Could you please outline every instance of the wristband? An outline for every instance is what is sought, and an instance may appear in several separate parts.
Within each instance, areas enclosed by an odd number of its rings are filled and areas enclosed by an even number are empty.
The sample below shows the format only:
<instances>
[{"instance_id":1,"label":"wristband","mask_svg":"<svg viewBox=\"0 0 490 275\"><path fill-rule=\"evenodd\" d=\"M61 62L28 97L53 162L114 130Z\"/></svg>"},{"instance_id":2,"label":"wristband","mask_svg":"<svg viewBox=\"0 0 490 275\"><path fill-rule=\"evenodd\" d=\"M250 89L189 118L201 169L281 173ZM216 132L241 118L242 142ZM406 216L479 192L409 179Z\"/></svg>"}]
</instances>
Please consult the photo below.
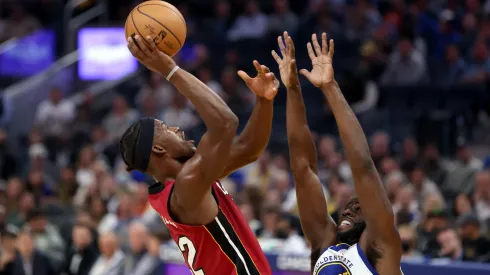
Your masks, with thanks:
<instances>
[{"instance_id":1,"label":"wristband","mask_svg":"<svg viewBox=\"0 0 490 275\"><path fill-rule=\"evenodd\" d=\"M177 65L170 71L170 72L166 78L166 79L168 82L171 78L180 67Z\"/></svg>"}]
</instances>

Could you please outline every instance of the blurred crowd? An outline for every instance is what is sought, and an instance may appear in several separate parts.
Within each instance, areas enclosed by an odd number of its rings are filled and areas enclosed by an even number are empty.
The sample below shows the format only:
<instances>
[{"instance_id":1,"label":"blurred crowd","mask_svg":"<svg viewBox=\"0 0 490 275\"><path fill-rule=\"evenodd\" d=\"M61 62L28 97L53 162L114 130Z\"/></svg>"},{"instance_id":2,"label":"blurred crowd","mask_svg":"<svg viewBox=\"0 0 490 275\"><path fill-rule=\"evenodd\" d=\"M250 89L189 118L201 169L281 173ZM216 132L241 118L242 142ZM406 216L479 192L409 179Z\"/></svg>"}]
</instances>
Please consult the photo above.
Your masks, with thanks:
<instances>
[{"instance_id":1,"label":"blurred crowd","mask_svg":"<svg viewBox=\"0 0 490 275\"><path fill-rule=\"evenodd\" d=\"M153 180L138 172L128 173L119 155L118 140L123 131L140 116L152 116L179 127L191 138L198 141L204 130L200 119L193 106L158 74L144 72L139 81L118 89L109 110L95 109L96 99L88 92L83 94L83 103L78 106L63 96L64 92L54 87L47 99L37 106L35 126L25 137L9 137L8 121L4 122L0 135L0 211L1 241L0 274L161 274L160 244L168 241L169 236L159 216L148 204L147 187ZM428 83L447 85L462 83L487 83L490 70L488 51L490 40L490 1L464 0L402 1L363 0L257 1L215 1L196 0L192 1L173 1L186 18L189 30L188 40L177 61L180 66L192 72L223 98L245 124L256 97L237 79L236 69L250 67L252 59L270 60L269 53L276 43L276 35L286 30L294 37L298 48L298 63L307 56L300 48L313 32L326 32L338 42L338 78L340 82L373 81L381 85L395 86ZM428 260L490 262L490 159L480 159L473 155L469 138L460 137L454 155L443 155L437 142L420 143L410 135L396 141L389 132L378 131L369 137L372 155L392 203L403 244L404 261L423 261ZM254 163L223 179L223 185L234 198L266 252L309 253L308 245L303 238L297 215L297 205L294 187L289 169L287 147L271 141L271 147ZM354 194L351 171L336 133L320 125L316 137L319 159L319 173L331 215L337 220L339 211ZM17 12L2 18L0 34L21 35L42 24L46 24L40 16L31 17L21 12L22 25ZM112 20L121 20L138 1L119 1ZM350 86L344 90L352 105L363 111L359 104L366 95ZM19 140L21 150L12 151L8 144L11 139ZM329 115L328 107L321 109L320 117ZM42 3L60 3L54 0L43 0Z\"/></svg>"}]
</instances>

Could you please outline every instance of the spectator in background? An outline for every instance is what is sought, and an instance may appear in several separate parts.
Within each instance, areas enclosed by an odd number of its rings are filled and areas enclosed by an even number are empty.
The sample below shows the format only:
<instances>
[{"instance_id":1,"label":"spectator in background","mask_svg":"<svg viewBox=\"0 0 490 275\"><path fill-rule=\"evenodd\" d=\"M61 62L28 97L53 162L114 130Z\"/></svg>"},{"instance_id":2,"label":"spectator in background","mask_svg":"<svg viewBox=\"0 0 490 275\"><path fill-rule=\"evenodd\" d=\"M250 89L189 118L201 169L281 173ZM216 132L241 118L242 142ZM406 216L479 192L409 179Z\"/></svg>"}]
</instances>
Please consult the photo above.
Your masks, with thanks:
<instances>
[{"instance_id":1,"label":"spectator in background","mask_svg":"<svg viewBox=\"0 0 490 275\"><path fill-rule=\"evenodd\" d=\"M465 258L464 251L462 245L461 239L457 232L454 228L447 227L443 229L437 233L437 241L440 247L439 253L438 257L441 258L446 259L449 261L463 261Z\"/></svg>"},{"instance_id":2,"label":"spectator in background","mask_svg":"<svg viewBox=\"0 0 490 275\"><path fill-rule=\"evenodd\" d=\"M461 47L461 52L463 56L467 56L468 52L468 51L475 42L477 40L478 32L478 20L475 15L475 14L468 12L463 16L462 23L462 40L460 45ZM486 25L488 30L490 26L490 25L486 24L483 24L484 26Z\"/></svg>"},{"instance_id":3,"label":"spectator in background","mask_svg":"<svg viewBox=\"0 0 490 275\"><path fill-rule=\"evenodd\" d=\"M261 38L266 34L268 25L268 17L261 11L259 3L256 1L250 0L245 3L245 13L239 16L238 17L231 28L228 33L228 39L231 41L236 41L244 39L257 39Z\"/></svg>"},{"instance_id":4,"label":"spectator in background","mask_svg":"<svg viewBox=\"0 0 490 275\"><path fill-rule=\"evenodd\" d=\"M464 254L464 260L468 261L483 262L490 262L490 252L488 248L490 247L490 241L481 234L481 229L480 222L476 216L470 213L465 215L461 216L458 221L460 229L461 235Z\"/></svg>"},{"instance_id":5,"label":"spectator in background","mask_svg":"<svg viewBox=\"0 0 490 275\"><path fill-rule=\"evenodd\" d=\"M444 203L439 207L445 208L444 198L438 187L434 182L427 178L425 172L421 166L417 166L413 168L410 174L410 180L413 185L415 194L414 194L417 200L419 205L423 205L430 196L435 196L438 200Z\"/></svg>"},{"instance_id":6,"label":"spectator in background","mask_svg":"<svg viewBox=\"0 0 490 275\"><path fill-rule=\"evenodd\" d=\"M223 89L220 83L213 78L213 74L210 68L205 66L201 66L197 71L197 77L213 91L217 93L220 97L224 97L224 94Z\"/></svg>"},{"instance_id":7,"label":"spectator in background","mask_svg":"<svg viewBox=\"0 0 490 275\"><path fill-rule=\"evenodd\" d=\"M125 260L122 275L150 275L154 274L157 269L160 262L159 259L150 254L147 248L147 244L149 240L150 236L148 231L145 225L141 223L135 222L129 226L129 243L130 249L126 256Z\"/></svg>"},{"instance_id":8,"label":"spectator in background","mask_svg":"<svg viewBox=\"0 0 490 275\"><path fill-rule=\"evenodd\" d=\"M490 228L490 172L486 171L482 171L477 174L475 178L475 190L473 200L474 200L476 213L480 221L488 228Z\"/></svg>"},{"instance_id":9,"label":"spectator in background","mask_svg":"<svg viewBox=\"0 0 490 275\"><path fill-rule=\"evenodd\" d=\"M16 177L13 177L8 180L6 192L7 199L6 204L6 210L10 213L14 213L18 211L18 204L21 196L24 190L24 184L20 178Z\"/></svg>"},{"instance_id":10,"label":"spectator in background","mask_svg":"<svg viewBox=\"0 0 490 275\"><path fill-rule=\"evenodd\" d=\"M2 32L0 35L0 41L4 41L10 38L15 37L20 37L25 36L33 32L41 27L39 21L34 17L26 13L25 9L21 5L21 3L15 3L11 5L9 15L10 15L6 22Z\"/></svg>"},{"instance_id":11,"label":"spectator in background","mask_svg":"<svg viewBox=\"0 0 490 275\"><path fill-rule=\"evenodd\" d=\"M448 214L443 211L433 211L426 214L425 218L423 221L418 235L419 235L418 249L425 255L432 258L440 256L439 250L441 245L438 243L437 234L439 231L449 226Z\"/></svg>"},{"instance_id":12,"label":"spectator in background","mask_svg":"<svg viewBox=\"0 0 490 275\"><path fill-rule=\"evenodd\" d=\"M126 232L129 225L135 217L134 209L132 203L133 198L132 194L128 193L119 194L119 204L116 213L109 213L103 218L98 227L99 234L110 231L118 232L116 233L120 236Z\"/></svg>"},{"instance_id":13,"label":"spectator in background","mask_svg":"<svg viewBox=\"0 0 490 275\"><path fill-rule=\"evenodd\" d=\"M31 172L36 172L42 174L42 179L47 182L49 186L54 186L58 182L59 178L59 172L57 167L53 163L49 161L48 156L48 152L45 146L41 143L31 144L28 151L29 161L26 166L23 173L23 178L28 179Z\"/></svg>"},{"instance_id":14,"label":"spectator in background","mask_svg":"<svg viewBox=\"0 0 490 275\"><path fill-rule=\"evenodd\" d=\"M93 265L97 259L99 255L98 250L96 246L91 228L85 224L81 223L74 224L72 231L72 236L73 244L71 248L68 253L67 260L64 267L63 274L70 275L88 275Z\"/></svg>"},{"instance_id":15,"label":"spectator in background","mask_svg":"<svg viewBox=\"0 0 490 275\"><path fill-rule=\"evenodd\" d=\"M207 31L208 29L207 35L209 34L213 38L210 42L214 45L219 45L224 43L222 38L227 36L228 30L233 23L230 11L230 3L225 0L220 0L215 2L214 11L214 17L205 21L204 26L205 24Z\"/></svg>"},{"instance_id":16,"label":"spectator in background","mask_svg":"<svg viewBox=\"0 0 490 275\"><path fill-rule=\"evenodd\" d=\"M407 137L403 142L401 156L399 163L400 162L401 169L406 173L410 171L416 166L420 159L419 158L419 150L418 145L415 139L411 137Z\"/></svg>"},{"instance_id":17,"label":"spectator in background","mask_svg":"<svg viewBox=\"0 0 490 275\"><path fill-rule=\"evenodd\" d=\"M466 83L485 83L488 79L488 75L490 71L490 61L488 55L488 50L487 46L483 40L478 40L473 47L472 56L465 74L463 80Z\"/></svg>"},{"instance_id":18,"label":"spectator in background","mask_svg":"<svg viewBox=\"0 0 490 275\"><path fill-rule=\"evenodd\" d=\"M423 156L425 169L427 176L439 186L444 182L447 172L446 168L447 164L445 162L441 157L437 145L433 144L427 144L424 149Z\"/></svg>"},{"instance_id":19,"label":"spectator in background","mask_svg":"<svg viewBox=\"0 0 490 275\"><path fill-rule=\"evenodd\" d=\"M421 261L425 258L417 249L417 237L416 232L411 226L407 225L403 225L399 227L398 226L398 230L402 244L402 261L416 262Z\"/></svg>"},{"instance_id":20,"label":"spectator in background","mask_svg":"<svg viewBox=\"0 0 490 275\"><path fill-rule=\"evenodd\" d=\"M235 68L230 67L226 67L222 72L221 77L221 83L223 88L224 94L223 98L228 105L234 112L238 114L242 114L251 111L256 98L254 94L244 86L242 82L238 82L237 76Z\"/></svg>"},{"instance_id":21,"label":"spectator in background","mask_svg":"<svg viewBox=\"0 0 490 275\"><path fill-rule=\"evenodd\" d=\"M114 98L111 112L103 119L103 125L106 130L108 134L108 141L111 143L116 142L123 133L125 129L131 125L137 118L139 114L135 110L130 108L125 98L121 96L118 96Z\"/></svg>"},{"instance_id":22,"label":"spectator in background","mask_svg":"<svg viewBox=\"0 0 490 275\"><path fill-rule=\"evenodd\" d=\"M25 222L27 218L29 212L31 212L36 206L34 196L33 194L28 192L24 192L20 197L18 204L17 211L15 211L9 212L8 219L8 223L13 225L17 227L21 227Z\"/></svg>"},{"instance_id":23,"label":"spectator in background","mask_svg":"<svg viewBox=\"0 0 490 275\"><path fill-rule=\"evenodd\" d=\"M483 162L478 158L473 156L473 154L466 141L463 141L459 143L456 154L456 159L457 165L465 166L475 171L480 170L483 168Z\"/></svg>"},{"instance_id":24,"label":"spectator in background","mask_svg":"<svg viewBox=\"0 0 490 275\"><path fill-rule=\"evenodd\" d=\"M61 267L65 260L65 244L58 229L53 225L48 222L46 216L42 211L38 210L32 210L28 213L27 220L27 224L26 229L31 233L34 240L37 249L44 254L49 258L52 265L57 270Z\"/></svg>"},{"instance_id":25,"label":"spectator in background","mask_svg":"<svg viewBox=\"0 0 490 275\"><path fill-rule=\"evenodd\" d=\"M460 44L461 40L461 35L458 31L456 27L457 22L456 21L455 15L453 11L446 9L440 13L439 18L439 35L437 38L437 46L436 54L442 59L444 51L449 45L456 45Z\"/></svg>"},{"instance_id":26,"label":"spectator in background","mask_svg":"<svg viewBox=\"0 0 490 275\"><path fill-rule=\"evenodd\" d=\"M295 13L290 10L289 0L273 0L273 6L274 12L269 16L268 29L269 33L274 36L281 35L283 31L288 31L290 35L294 36L298 27L298 19Z\"/></svg>"},{"instance_id":27,"label":"spectator in background","mask_svg":"<svg viewBox=\"0 0 490 275\"><path fill-rule=\"evenodd\" d=\"M63 99L63 95L60 89L54 86L49 93L49 98L41 102L37 109L36 118L36 123L40 130L42 130L44 136L44 140L48 150L50 159L54 160L60 141L69 137L69 133L71 133L71 124L75 116L75 107L73 103L67 99Z\"/></svg>"},{"instance_id":28,"label":"spectator in background","mask_svg":"<svg viewBox=\"0 0 490 275\"><path fill-rule=\"evenodd\" d=\"M292 217L286 214L282 214L278 222L277 227L275 234L278 239L283 240L282 249L280 250L286 252L284 253L297 254L295 255L308 253L309 249L307 246L305 239L298 235L297 231L293 228L292 221Z\"/></svg>"},{"instance_id":29,"label":"spectator in background","mask_svg":"<svg viewBox=\"0 0 490 275\"><path fill-rule=\"evenodd\" d=\"M0 129L0 179L2 179L6 180L16 174L18 168L17 165L17 161L13 155L9 151L7 143L8 141L8 136L6 132L2 129Z\"/></svg>"},{"instance_id":30,"label":"spectator in background","mask_svg":"<svg viewBox=\"0 0 490 275\"><path fill-rule=\"evenodd\" d=\"M377 132L371 137L370 144L371 155L376 167L380 167L382 161L385 157L389 157L391 155L390 144L390 138L386 133L382 132Z\"/></svg>"},{"instance_id":31,"label":"spectator in background","mask_svg":"<svg viewBox=\"0 0 490 275\"><path fill-rule=\"evenodd\" d=\"M239 204L238 203L241 212L247 221L252 231L256 234L256 233L259 229L262 226L260 221L256 219L254 212L254 210L252 204L248 202L243 202Z\"/></svg>"},{"instance_id":32,"label":"spectator in background","mask_svg":"<svg viewBox=\"0 0 490 275\"><path fill-rule=\"evenodd\" d=\"M276 236L277 226L280 219L281 212L279 207L276 205L267 205L263 210L263 214L261 218L262 226L262 227L257 230L257 236L258 238L267 239L275 238Z\"/></svg>"},{"instance_id":33,"label":"spectator in background","mask_svg":"<svg viewBox=\"0 0 490 275\"><path fill-rule=\"evenodd\" d=\"M90 270L89 275L117 275L121 274L123 266L124 260L124 254L119 248L119 242L116 234L112 232L108 232L101 234L99 240L99 249L101 254L96 261Z\"/></svg>"},{"instance_id":34,"label":"spectator in background","mask_svg":"<svg viewBox=\"0 0 490 275\"><path fill-rule=\"evenodd\" d=\"M17 240L17 250L19 253L15 261L13 272L12 274L17 275L48 275L57 274L56 269L52 265L49 259L45 256L43 252L37 250L37 246L35 245L34 238L28 230L24 230L19 233Z\"/></svg>"},{"instance_id":35,"label":"spectator in background","mask_svg":"<svg viewBox=\"0 0 490 275\"><path fill-rule=\"evenodd\" d=\"M179 93L175 93L173 98L172 103L169 107L165 108L163 112L160 117L161 120L170 125L179 125L179 128L185 131L191 130L195 126L196 126L199 120L189 108L187 108L187 100L184 96Z\"/></svg>"},{"instance_id":36,"label":"spectator in background","mask_svg":"<svg viewBox=\"0 0 490 275\"><path fill-rule=\"evenodd\" d=\"M15 267L15 263L17 256L18 258L16 247L17 229L12 226L8 226L0 232L1 234L1 240L0 244L2 249L0 257L0 274L8 275L13 274Z\"/></svg>"},{"instance_id":37,"label":"spectator in background","mask_svg":"<svg viewBox=\"0 0 490 275\"><path fill-rule=\"evenodd\" d=\"M171 104L175 91L170 85L165 82L163 77L159 74L154 72L150 72L148 77L144 80L138 93L135 98L136 102L140 109L142 109L142 106L146 100L149 98L154 100L155 107L157 110L161 110Z\"/></svg>"},{"instance_id":38,"label":"spectator in background","mask_svg":"<svg viewBox=\"0 0 490 275\"><path fill-rule=\"evenodd\" d=\"M434 77L434 81L439 84L444 85L449 85L458 84L461 80L465 73L467 68L466 63L460 55L459 48L455 45L448 45L445 49L445 56L444 60L435 72Z\"/></svg>"},{"instance_id":39,"label":"spectator in background","mask_svg":"<svg viewBox=\"0 0 490 275\"><path fill-rule=\"evenodd\" d=\"M408 38L404 37L399 40L397 49L392 54L389 59L386 69L381 78L381 83L385 85L399 86L408 85L414 85L422 83L426 81L427 70L426 69L426 61L423 55L418 50L414 49L412 41Z\"/></svg>"}]
</instances>

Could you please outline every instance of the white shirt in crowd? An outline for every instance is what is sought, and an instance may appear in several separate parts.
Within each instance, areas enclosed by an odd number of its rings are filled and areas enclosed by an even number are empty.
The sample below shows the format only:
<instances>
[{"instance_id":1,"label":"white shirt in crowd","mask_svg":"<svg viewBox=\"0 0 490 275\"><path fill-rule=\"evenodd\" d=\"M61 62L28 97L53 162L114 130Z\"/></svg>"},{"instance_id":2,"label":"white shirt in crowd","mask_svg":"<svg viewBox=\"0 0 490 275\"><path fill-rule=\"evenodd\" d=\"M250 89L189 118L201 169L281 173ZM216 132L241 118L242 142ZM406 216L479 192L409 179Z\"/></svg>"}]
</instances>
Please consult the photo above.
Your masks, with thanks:
<instances>
[{"instance_id":1,"label":"white shirt in crowd","mask_svg":"<svg viewBox=\"0 0 490 275\"><path fill-rule=\"evenodd\" d=\"M45 133L49 135L58 135L66 131L68 126L73 120L75 116L75 107L72 102L67 100L63 100L56 104L49 100L45 100L39 105L36 116L37 123L41 125Z\"/></svg>"}]
</instances>

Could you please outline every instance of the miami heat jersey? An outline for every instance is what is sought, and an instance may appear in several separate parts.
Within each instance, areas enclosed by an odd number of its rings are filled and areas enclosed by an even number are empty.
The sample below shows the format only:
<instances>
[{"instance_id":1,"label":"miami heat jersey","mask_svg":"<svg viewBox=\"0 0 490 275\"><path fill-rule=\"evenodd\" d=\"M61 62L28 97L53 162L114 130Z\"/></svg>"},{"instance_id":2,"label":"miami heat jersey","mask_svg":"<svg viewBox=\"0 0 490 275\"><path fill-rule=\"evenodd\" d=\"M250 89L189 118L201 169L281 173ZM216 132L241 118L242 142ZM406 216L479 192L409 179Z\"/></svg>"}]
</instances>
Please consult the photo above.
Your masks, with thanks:
<instances>
[{"instance_id":1,"label":"miami heat jersey","mask_svg":"<svg viewBox=\"0 0 490 275\"><path fill-rule=\"evenodd\" d=\"M313 275L378 275L376 271L368 261L364 253L358 244L351 246L342 243L330 247L324 251L315 264Z\"/></svg>"},{"instance_id":2,"label":"miami heat jersey","mask_svg":"<svg viewBox=\"0 0 490 275\"><path fill-rule=\"evenodd\" d=\"M149 188L149 200L151 205L160 215L163 221L169 229L171 235L181 251L187 264L193 275L271 275L271 270L258 242L245 219L231 197L218 181L211 187L219 208L218 214L212 222L206 225L198 226L193 226L181 224L173 220L169 213L169 199L175 182L171 181L164 184L158 183Z\"/></svg>"}]
</instances>

